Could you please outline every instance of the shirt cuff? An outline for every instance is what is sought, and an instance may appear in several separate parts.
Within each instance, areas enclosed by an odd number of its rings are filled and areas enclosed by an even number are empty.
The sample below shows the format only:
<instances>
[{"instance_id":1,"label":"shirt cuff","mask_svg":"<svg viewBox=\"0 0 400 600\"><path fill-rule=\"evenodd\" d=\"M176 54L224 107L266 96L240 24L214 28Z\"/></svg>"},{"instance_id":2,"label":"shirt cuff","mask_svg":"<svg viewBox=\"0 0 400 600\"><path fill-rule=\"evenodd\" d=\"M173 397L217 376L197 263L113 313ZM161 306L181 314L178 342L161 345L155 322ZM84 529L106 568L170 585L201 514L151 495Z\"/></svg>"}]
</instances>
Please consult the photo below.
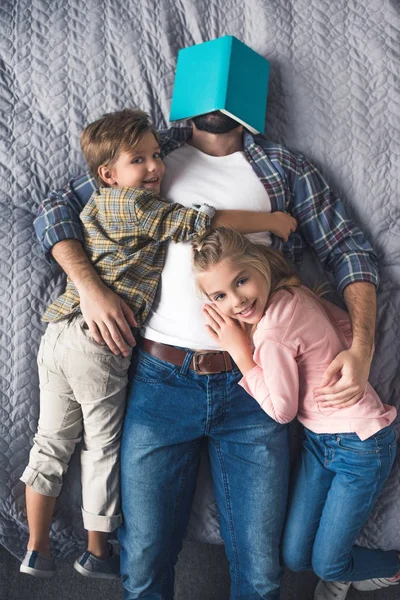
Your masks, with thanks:
<instances>
[{"instance_id":1,"label":"shirt cuff","mask_svg":"<svg viewBox=\"0 0 400 600\"><path fill-rule=\"evenodd\" d=\"M216 211L215 208L210 205L206 204L198 205L200 204L192 204L191 208L199 212L202 212L208 215L210 219L213 219Z\"/></svg>"},{"instance_id":2,"label":"shirt cuff","mask_svg":"<svg viewBox=\"0 0 400 600\"><path fill-rule=\"evenodd\" d=\"M253 381L254 377L256 377L259 375L260 367L256 364L251 370L246 373L239 381L238 384L250 395L254 398L256 396L254 396L250 386L249 383Z\"/></svg>"}]
</instances>

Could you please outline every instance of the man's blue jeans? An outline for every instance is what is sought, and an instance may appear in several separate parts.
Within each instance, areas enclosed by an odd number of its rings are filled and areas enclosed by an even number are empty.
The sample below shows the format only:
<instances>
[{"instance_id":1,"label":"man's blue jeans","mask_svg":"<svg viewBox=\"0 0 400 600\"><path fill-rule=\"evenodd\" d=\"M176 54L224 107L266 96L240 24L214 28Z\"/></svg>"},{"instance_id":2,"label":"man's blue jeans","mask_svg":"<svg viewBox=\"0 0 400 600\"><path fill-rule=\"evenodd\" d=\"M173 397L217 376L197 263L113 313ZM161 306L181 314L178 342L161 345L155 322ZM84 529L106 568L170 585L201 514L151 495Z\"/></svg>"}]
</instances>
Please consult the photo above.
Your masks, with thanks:
<instances>
[{"instance_id":1,"label":"man's blue jeans","mask_svg":"<svg viewBox=\"0 0 400 600\"><path fill-rule=\"evenodd\" d=\"M188 351L183 367L177 367L140 351L132 365L132 383L128 398L121 453L121 475L123 524L118 533L122 548L121 561L125 600L169 600L173 599L174 569L187 525L196 483L201 439L207 437L212 478L220 517L220 527L230 565L231 581L231 600L278 600L281 569L279 558L279 546L287 500L289 463L288 429L270 419L260 408L256 401L237 384L241 374L236 368L230 372L212 375L201 375L188 368L193 352Z\"/></svg>"},{"instance_id":2,"label":"man's blue jeans","mask_svg":"<svg viewBox=\"0 0 400 600\"><path fill-rule=\"evenodd\" d=\"M293 571L314 570L320 578L330 581L354 581L373 578L394 576L400 569L399 560L395 551L371 550L354 545L357 537L368 517L390 472L396 453L396 437L393 428L389 426L362 442L355 433L317 435L306 428L302 452L294 475L283 539L283 561Z\"/></svg>"}]
</instances>

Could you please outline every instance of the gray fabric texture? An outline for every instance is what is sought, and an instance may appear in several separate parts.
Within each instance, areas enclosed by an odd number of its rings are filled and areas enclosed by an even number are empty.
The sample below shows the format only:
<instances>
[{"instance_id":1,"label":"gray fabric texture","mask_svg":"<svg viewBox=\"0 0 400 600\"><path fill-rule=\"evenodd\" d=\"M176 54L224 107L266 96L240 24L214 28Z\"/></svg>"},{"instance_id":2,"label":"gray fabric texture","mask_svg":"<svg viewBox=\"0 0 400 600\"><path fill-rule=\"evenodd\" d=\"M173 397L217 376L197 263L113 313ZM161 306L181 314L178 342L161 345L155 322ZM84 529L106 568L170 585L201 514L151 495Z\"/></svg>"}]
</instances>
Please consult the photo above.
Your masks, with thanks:
<instances>
[{"instance_id":1,"label":"gray fabric texture","mask_svg":"<svg viewBox=\"0 0 400 600\"><path fill-rule=\"evenodd\" d=\"M105 112L137 105L150 113L157 127L167 126L177 52L180 48L231 33L270 60L272 67L266 127L266 137L302 152L318 165L376 248L383 280L378 293L379 309L376 348L371 381L385 402L399 406L400 308L400 216L399 194L400 160L400 63L399 56L400 6L398 0L249 0L199 1L179 0L3 0L0 4L0 382L0 542L18 557L23 557L27 535L24 502L24 485L18 480L26 464L38 416L38 387L36 355L43 327L39 321L45 307L61 290L64 280L57 268L48 266L40 254L32 227L39 203L51 191L85 169L79 146L79 134L84 125ZM85 547L80 507L79 460L75 454L58 503L52 533L55 556L64 555ZM364 545L400 549L400 458L359 541ZM190 539L219 543L218 520L206 468L204 463L188 534Z\"/></svg>"}]
</instances>

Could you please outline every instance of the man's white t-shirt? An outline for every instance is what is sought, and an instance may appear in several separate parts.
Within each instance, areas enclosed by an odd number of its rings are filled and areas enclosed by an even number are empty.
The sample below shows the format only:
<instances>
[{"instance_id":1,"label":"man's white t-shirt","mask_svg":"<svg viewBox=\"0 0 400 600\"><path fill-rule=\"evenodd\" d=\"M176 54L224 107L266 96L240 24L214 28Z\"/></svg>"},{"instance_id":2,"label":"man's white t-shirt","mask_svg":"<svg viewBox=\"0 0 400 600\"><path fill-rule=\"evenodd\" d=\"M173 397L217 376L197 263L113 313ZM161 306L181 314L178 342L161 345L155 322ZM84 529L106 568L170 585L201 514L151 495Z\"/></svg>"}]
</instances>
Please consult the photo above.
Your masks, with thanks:
<instances>
[{"instance_id":1,"label":"man's white t-shirt","mask_svg":"<svg viewBox=\"0 0 400 600\"><path fill-rule=\"evenodd\" d=\"M208 155L185 143L182 147L170 153L165 160L166 169L160 191L165 198L189 207L193 204L208 204L217 209L234 209L270 212L271 206L268 195L246 158L244 152L236 152L228 156L218 157ZM145 338L162 343L193 349L219 349L205 329L205 321L201 308L205 300L196 286L192 268L192 243L178 243L168 242L165 264L155 301L141 333ZM251 240L271 244L271 239L269 233L257 233L250 236Z\"/></svg>"}]
</instances>

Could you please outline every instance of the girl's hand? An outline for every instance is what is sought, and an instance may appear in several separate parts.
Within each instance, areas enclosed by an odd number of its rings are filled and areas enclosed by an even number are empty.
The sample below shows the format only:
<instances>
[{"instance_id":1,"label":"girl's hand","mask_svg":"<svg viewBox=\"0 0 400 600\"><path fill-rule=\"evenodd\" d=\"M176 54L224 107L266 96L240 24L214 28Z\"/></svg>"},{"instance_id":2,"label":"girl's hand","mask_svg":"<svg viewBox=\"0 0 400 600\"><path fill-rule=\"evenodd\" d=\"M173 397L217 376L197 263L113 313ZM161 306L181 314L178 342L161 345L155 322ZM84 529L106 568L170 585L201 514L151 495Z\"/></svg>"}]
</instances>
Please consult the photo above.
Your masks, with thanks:
<instances>
[{"instance_id":1,"label":"girl's hand","mask_svg":"<svg viewBox=\"0 0 400 600\"><path fill-rule=\"evenodd\" d=\"M203 304L203 311L207 323L206 328L208 333L221 347L229 353L243 374L252 369L256 364L253 360L249 340L247 325L221 313L218 309L215 304Z\"/></svg>"}]
</instances>

